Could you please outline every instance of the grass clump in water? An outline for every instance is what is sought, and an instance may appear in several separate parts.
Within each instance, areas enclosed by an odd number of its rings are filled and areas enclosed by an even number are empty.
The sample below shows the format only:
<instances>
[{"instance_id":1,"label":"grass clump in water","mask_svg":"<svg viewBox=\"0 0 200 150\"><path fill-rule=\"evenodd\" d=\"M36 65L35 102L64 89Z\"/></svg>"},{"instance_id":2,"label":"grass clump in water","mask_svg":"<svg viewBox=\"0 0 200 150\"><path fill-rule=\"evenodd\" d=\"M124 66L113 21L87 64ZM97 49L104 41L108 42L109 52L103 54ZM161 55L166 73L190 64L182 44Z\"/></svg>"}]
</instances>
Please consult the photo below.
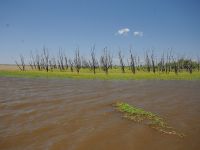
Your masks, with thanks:
<instances>
[{"instance_id":1,"label":"grass clump in water","mask_svg":"<svg viewBox=\"0 0 200 150\"><path fill-rule=\"evenodd\" d=\"M143 122L153 128L160 132L165 134L176 135L180 137L184 137L185 135L176 131L166 123L164 119L151 112L146 111L140 108L138 108L134 106L132 106L127 103L122 102L118 102L114 104L114 105L118 111L122 112L124 114L123 117L128 118L126 119L132 120L136 122Z\"/></svg>"}]
</instances>

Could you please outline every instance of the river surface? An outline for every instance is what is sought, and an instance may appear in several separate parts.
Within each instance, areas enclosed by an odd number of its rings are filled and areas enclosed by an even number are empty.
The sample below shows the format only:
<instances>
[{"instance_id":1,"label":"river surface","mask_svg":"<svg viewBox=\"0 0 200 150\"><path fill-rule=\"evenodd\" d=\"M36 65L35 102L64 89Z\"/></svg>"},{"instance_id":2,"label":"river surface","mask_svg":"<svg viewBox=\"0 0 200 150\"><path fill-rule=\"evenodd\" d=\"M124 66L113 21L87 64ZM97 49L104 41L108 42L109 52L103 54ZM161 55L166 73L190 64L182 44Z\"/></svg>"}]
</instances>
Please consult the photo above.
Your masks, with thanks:
<instances>
[{"instance_id":1,"label":"river surface","mask_svg":"<svg viewBox=\"0 0 200 150\"><path fill-rule=\"evenodd\" d=\"M0 150L196 150L200 149L200 81L147 81L143 80L139 81L111 81L89 80L53 79L36 79L8 78L0 77ZM155 113L164 118L168 124L186 135L184 138L172 135L165 135L145 125L136 123L132 121L124 119L121 114L114 109L112 104L117 101L123 101L136 106Z\"/></svg>"}]
</instances>

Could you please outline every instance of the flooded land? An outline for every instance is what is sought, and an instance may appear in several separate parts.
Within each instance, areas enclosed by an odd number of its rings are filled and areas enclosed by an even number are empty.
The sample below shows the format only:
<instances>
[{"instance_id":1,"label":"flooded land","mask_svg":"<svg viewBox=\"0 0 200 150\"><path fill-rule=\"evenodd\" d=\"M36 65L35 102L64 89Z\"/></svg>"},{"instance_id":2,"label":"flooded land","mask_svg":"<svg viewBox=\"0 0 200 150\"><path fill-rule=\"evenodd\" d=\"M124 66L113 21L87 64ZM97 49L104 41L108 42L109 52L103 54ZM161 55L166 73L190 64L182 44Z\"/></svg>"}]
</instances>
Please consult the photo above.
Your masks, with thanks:
<instances>
[{"instance_id":1,"label":"flooded land","mask_svg":"<svg viewBox=\"0 0 200 150\"><path fill-rule=\"evenodd\" d=\"M3 150L59 150L102 150L106 149L111 150L186 150L197 150L200 146L200 81L161 81L155 80L125 81L81 80L59 79L40 79L12 78L0 77L0 149ZM112 104L118 101L122 101L157 114L166 120L169 125L173 126L176 130L185 134L186 136L182 138L172 135L165 135L143 124L138 123L122 118L122 114L118 112L113 108Z\"/></svg>"}]
</instances>

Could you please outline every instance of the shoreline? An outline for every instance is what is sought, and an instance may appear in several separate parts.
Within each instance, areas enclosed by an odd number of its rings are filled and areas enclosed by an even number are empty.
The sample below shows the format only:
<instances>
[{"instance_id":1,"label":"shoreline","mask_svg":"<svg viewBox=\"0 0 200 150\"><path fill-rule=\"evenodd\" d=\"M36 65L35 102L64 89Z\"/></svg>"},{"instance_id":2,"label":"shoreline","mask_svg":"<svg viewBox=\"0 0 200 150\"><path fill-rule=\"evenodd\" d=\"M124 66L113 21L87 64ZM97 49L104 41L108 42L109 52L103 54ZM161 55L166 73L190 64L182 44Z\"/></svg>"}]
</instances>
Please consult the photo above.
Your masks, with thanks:
<instances>
[{"instance_id":1,"label":"shoreline","mask_svg":"<svg viewBox=\"0 0 200 150\"><path fill-rule=\"evenodd\" d=\"M66 71L67 72L53 71L54 72L48 71L50 72L42 71L30 70L24 71L20 71L16 68L13 68L13 65L11 65L10 68L3 68L5 69L0 68L0 77L8 77L27 78L46 78L51 79L55 78L62 79L81 79L100 80L200 80L200 72L198 72L196 71L191 74L190 74L187 72L182 72L177 75L173 72L167 74L158 72L157 73L137 72L136 74L126 73L117 73L112 72L107 74L100 72L95 74L95 75L91 72L80 72L78 75L76 72L72 72Z\"/></svg>"}]
</instances>

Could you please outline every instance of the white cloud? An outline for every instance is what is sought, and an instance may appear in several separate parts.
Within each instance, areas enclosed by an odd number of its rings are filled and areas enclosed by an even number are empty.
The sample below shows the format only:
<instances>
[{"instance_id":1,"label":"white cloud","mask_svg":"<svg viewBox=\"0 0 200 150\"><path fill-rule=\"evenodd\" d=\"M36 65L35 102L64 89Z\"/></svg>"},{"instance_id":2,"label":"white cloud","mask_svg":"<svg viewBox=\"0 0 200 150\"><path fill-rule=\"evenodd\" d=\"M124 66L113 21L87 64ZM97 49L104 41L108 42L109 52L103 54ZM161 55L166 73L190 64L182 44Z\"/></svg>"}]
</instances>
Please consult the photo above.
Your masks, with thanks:
<instances>
[{"instance_id":1,"label":"white cloud","mask_svg":"<svg viewBox=\"0 0 200 150\"><path fill-rule=\"evenodd\" d=\"M134 31L136 32L133 32L134 36L138 36L141 37L143 36L143 32L138 31Z\"/></svg>"},{"instance_id":2,"label":"white cloud","mask_svg":"<svg viewBox=\"0 0 200 150\"><path fill-rule=\"evenodd\" d=\"M115 35L120 35L124 36L128 34L130 31L130 29L128 28L121 28L123 29L119 29ZM143 32L139 31L134 31L133 34L134 36L141 37L143 36Z\"/></svg>"},{"instance_id":3,"label":"white cloud","mask_svg":"<svg viewBox=\"0 0 200 150\"><path fill-rule=\"evenodd\" d=\"M128 33L129 31L130 33L130 29L128 28L125 28L118 30L117 34L120 35L127 35Z\"/></svg>"}]
</instances>

